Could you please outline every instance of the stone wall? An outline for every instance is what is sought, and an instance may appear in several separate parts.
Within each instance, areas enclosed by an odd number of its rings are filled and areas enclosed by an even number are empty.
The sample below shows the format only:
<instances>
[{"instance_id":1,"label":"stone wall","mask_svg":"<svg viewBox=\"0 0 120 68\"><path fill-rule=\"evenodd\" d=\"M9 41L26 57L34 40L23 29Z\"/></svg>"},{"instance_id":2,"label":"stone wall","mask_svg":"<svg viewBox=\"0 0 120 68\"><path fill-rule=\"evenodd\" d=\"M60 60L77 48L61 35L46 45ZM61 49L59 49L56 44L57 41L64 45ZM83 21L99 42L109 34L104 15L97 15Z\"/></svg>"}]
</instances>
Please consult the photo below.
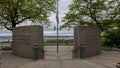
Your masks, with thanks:
<instances>
[{"instance_id":1,"label":"stone wall","mask_svg":"<svg viewBox=\"0 0 120 68\"><path fill-rule=\"evenodd\" d=\"M101 45L100 40L100 36L101 32L99 28L95 27L87 26L78 26L74 28L74 49L75 49L81 46L80 44L83 42L85 43L87 47L85 49L85 57L95 56L96 55L100 53L100 47ZM75 51L73 53L73 58L80 58L80 49L79 49Z\"/></svg>"},{"instance_id":2,"label":"stone wall","mask_svg":"<svg viewBox=\"0 0 120 68\"><path fill-rule=\"evenodd\" d=\"M38 51L38 57L39 59L43 59L44 57L44 52L43 48L44 50L43 43L43 27L41 26L23 26L21 27L17 27L13 29L13 51L15 55L22 57L28 58L32 58L33 60L33 44L35 43L39 46Z\"/></svg>"}]
</instances>

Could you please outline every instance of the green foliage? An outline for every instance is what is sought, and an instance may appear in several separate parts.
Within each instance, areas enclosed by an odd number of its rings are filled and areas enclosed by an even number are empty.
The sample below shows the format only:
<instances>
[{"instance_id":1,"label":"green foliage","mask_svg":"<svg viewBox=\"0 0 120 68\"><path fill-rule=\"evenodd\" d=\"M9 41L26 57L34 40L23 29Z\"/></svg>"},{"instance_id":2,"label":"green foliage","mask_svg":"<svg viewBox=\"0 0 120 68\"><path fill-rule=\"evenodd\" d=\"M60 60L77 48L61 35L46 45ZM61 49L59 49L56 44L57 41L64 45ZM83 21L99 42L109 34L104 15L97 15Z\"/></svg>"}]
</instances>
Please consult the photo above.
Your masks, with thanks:
<instances>
[{"instance_id":1,"label":"green foliage","mask_svg":"<svg viewBox=\"0 0 120 68\"><path fill-rule=\"evenodd\" d=\"M68 42L69 43L73 43L73 39L58 39L58 40L59 43L63 43ZM46 42L49 43L57 43L57 39L47 39Z\"/></svg>"},{"instance_id":2,"label":"green foliage","mask_svg":"<svg viewBox=\"0 0 120 68\"><path fill-rule=\"evenodd\" d=\"M114 44L118 46L120 46L119 42L120 44L119 38L120 40L120 34L119 36L120 32L120 1L118 0L72 0L72 2L69 6L69 12L66 13L65 18L64 16L62 21L66 23L62 26L60 27L65 27L70 28L77 25L83 25L92 26L96 26L100 28L101 28L102 34L103 35L102 38L104 45L106 45L112 47L113 43ZM113 30L116 28L117 28L117 30Z\"/></svg>"},{"instance_id":3,"label":"green foliage","mask_svg":"<svg viewBox=\"0 0 120 68\"><path fill-rule=\"evenodd\" d=\"M69 11L63 19L62 21L66 23L61 27L67 27L69 28L73 26L71 25L82 25L95 26L99 27L103 31L109 28L109 26L112 26L110 25L115 23L113 22L109 22L112 20L117 19L120 13L119 11L120 7L120 1L112 0L72 0L72 2L69 6Z\"/></svg>"},{"instance_id":4,"label":"green foliage","mask_svg":"<svg viewBox=\"0 0 120 68\"><path fill-rule=\"evenodd\" d=\"M120 29L112 29L114 30L110 30L105 33L104 38L105 38L104 43L105 46L114 47L119 47L120 49Z\"/></svg>"},{"instance_id":5,"label":"green foliage","mask_svg":"<svg viewBox=\"0 0 120 68\"><path fill-rule=\"evenodd\" d=\"M12 30L15 26L16 28L16 25L21 23L25 21L31 21L35 23L39 23L43 25L45 24L49 24L50 20L49 22L48 16L49 17L51 12L56 12L54 11L55 9L55 2L56 4L55 0L49 0L51 1L47 0L0 0L0 24L3 24L7 29Z\"/></svg>"},{"instance_id":6,"label":"green foliage","mask_svg":"<svg viewBox=\"0 0 120 68\"><path fill-rule=\"evenodd\" d=\"M10 46L1 46L0 48L3 50L12 50L12 47Z\"/></svg>"},{"instance_id":7,"label":"green foliage","mask_svg":"<svg viewBox=\"0 0 120 68\"><path fill-rule=\"evenodd\" d=\"M59 44L60 45L73 45L73 39L60 39L58 40ZM57 45L57 39L46 39L44 43L45 46L50 46Z\"/></svg>"},{"instance_id":8,"label":"green foliage","mask_svg":"<svg viewBox=\"0 0 120 68\"><path fill-rule=\"evenodd\" d=\"M0 48L9 48L7 47L12 48L11 46L7 46L1 45Z\"/></svg>"}]
</instances>

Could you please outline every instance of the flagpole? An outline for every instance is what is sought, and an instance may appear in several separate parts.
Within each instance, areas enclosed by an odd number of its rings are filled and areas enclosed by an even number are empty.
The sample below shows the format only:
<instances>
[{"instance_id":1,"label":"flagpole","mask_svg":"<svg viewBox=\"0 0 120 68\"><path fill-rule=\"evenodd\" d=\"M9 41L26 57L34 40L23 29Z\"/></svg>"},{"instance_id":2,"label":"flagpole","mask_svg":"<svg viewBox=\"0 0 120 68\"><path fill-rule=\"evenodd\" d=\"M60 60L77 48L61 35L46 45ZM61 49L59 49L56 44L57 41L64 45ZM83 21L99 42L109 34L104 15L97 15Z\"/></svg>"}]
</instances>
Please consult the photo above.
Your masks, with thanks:
<instances>
[{"instance_id":1,"label":"flagpole","mask_svg":"<svg viewBox=\"0 0 120 68\"><path fill-rule=\"evenodd\" d=\"M59 31L58 26L59 26L57 22L57 53L58 55L59 47Z\"/></svg>"},{"instance_id":2,"label":"flagpole","mask_svg":"<svg viewBox=\"0 0 120 68\"><path fill-rule=\"evenodd\" d=\"M57 10L56 14L57 22L57 55L59 51L59 40L58 42L59 38L59 28L58 30L59 26L58 28L59 24L58 13L58 0L57 1Z\"/></svg>"}]
</instances>

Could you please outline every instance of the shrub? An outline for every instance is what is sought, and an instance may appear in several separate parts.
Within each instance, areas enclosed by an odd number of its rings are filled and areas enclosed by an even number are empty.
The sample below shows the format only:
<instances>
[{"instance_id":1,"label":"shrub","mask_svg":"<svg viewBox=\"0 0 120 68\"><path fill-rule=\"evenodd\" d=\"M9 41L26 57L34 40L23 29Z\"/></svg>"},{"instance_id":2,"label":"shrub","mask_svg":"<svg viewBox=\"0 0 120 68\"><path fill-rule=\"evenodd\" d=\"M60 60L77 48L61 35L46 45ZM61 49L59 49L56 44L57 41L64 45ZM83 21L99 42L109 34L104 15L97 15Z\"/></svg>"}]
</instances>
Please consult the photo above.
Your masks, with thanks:
<instances>
[{"instance_id":1,"label":"shrub","mask_svg":"<svg viewBox=\"0 0 120 68\"><path fill-rule=\"evenodd\" d=\"M114 47L112 46L120 48L120 30L118 29L115 29L107 31L105 35L104 36L104 41L103 43L105 46Z\"/></svg>"}]
</instances>

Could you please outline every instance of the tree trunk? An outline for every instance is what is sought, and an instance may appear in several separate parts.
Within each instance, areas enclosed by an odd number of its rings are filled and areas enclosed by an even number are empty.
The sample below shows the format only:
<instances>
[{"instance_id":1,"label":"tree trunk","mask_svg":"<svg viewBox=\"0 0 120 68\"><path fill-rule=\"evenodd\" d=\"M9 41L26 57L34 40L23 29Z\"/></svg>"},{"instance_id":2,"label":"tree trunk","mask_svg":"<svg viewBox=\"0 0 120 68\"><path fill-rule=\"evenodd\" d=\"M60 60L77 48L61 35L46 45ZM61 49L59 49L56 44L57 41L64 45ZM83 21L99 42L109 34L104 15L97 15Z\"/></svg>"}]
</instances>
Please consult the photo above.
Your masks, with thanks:
<instances>
[{"instance_id":1,"label":"tree trunk","mask_svg":"<svg viewBox=\"0 0 120 68\"><path fill-rule=\"evenodd\" d=\"M13 37L13 28L17 27L16 26L16 23L12 22L12 30L11 28L12 33L12 37ZM13 49L13 44L11 45L12 47ZM14 39L12 39L12 40L13 40Z\"/></svg>"},{"instance_id":2,"label":"tree trunk","mask_svg":"<svg viewBox=\"0 0 120 68\"><path fill-rule=\"evenodd\" d=\"M12 21L12 32L14 27L15 29L16 25L15 21Z\"/></svg>"}]
</instances>

